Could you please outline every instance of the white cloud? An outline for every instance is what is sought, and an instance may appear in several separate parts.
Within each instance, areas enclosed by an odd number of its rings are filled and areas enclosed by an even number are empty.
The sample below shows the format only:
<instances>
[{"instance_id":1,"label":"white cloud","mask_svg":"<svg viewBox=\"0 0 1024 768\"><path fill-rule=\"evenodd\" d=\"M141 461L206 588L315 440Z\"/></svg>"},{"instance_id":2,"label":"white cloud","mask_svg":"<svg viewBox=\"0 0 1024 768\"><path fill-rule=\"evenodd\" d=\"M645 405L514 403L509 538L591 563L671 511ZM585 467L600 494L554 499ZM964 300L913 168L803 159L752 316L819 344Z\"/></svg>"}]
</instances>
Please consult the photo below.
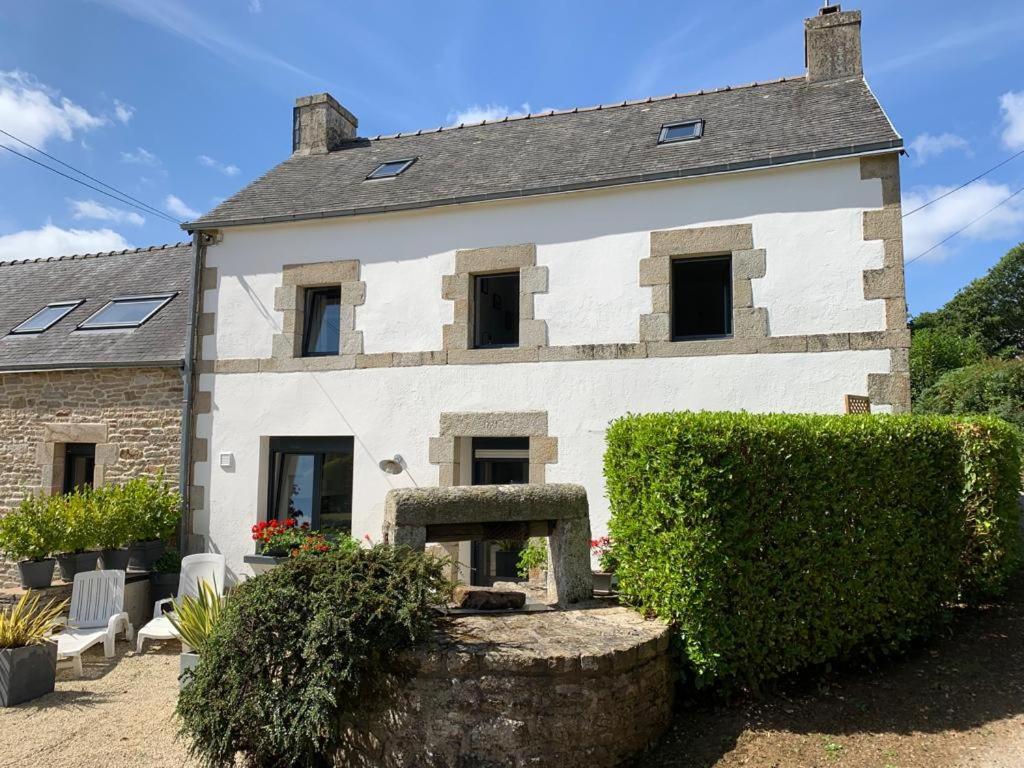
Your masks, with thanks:
<instances>
[{"instance_id":1,"label":"white cloud","mask_svg":"<svg viewBox=\"0 0 1024 768\"><path fill-rule=\"evenodd\" d=\"M135 108L115 98L114 102L116 118L123 124L127 124L132 118L135 112Z\"/></svg>"},{"instance_id":2,"label":"white cloud","mask_svg":"<svg viewBox=\"0 0 1024 768\"><path fill-rule=\"evenodd\" d=\"M197 159L201 165L214 169L228 176L235 176L241 171L238 167L232 164L225 164L207 155L199 155Z\"/></svg>"},{"instance_id":3,"label":"white cloud","mask_svg":"<svg viewBox=\"0 0 1024 768\"><path fill-rule=\"evenodd\" d=\"M910 144L911 154L916 164L922 164L932 157L938 156L950 150L960 150L970 154L970 146L968 141L959 135L946 132L938 135L934 135L927 133L920 134Z\"/></svg>"},{"instance_id":4,"label":"white cloud","mask_svg":"<svg viewBox=\"0 0 1024 768\"><path fill-rule=\"evenodd\" d=\"M197 218L202 214L188 206L185 202L173 194L169 194L166 198L164 204L168 212L184 220L191 220Z\"/></svg>"},{"instance_id":5,"label":"white cloud","mask_svg":"<svg viewBox=\"0 0 1024 768\"><path fill-rule=\"evenodd\" d=\"M1002 136L1003 143L1010 149L1024 149L1024 91L1016 92L1011 92L1004 93L1000 98L1000 103L1004 124Z\"/></svg>"},{"instance_id":6,"label":"white cloud","mask_svg":"<svg viewBox=\"0 0 1024 768\"><path fill-rule=\"evenodd\" d=\"M39 229L22 231L0 236L0 260L14 261L77 254L129 249L133 247L119 233L107 228L92 230L64 229L48 223Z\"/></svg>"},{"instance_id":7,"label":"white cloud","mask_svg":"<svg viewBox=\"0 0 1024 768\"><path fill-rule=\"evenodd\" d=\"M530 113L530 107L529 103L523 103L519 111L510 111L506 105L491 104L483 105L474 105L460 111L449 112L447 119L450 126L456 126L462 124L478 123L485 120L489 122L501 119L505 117L520 117Z\"/></svg>"},{"instance_id":8,"label":"white cloud","mask_svg":"<svg viewBox=\"0 0 1024 768\"><path fill-rule=\"evenodd\" d=\"M249 0L248 7L249 12L253 14L258 14L262 13L262 5L261 0Z\"/></svg>"},{"instance_id":9,"label":"white cloud","mask_svg":"<svg viewBox=\"0 0 1024 768\"><path fill-rule=\"evenodd\" d=\"M12 134L37 147L43 148L50 139L72 140L76 133L95 129L106 122L103 118L93 115L85 108L60 95L56 91L38 82L29 74L17 70L13 71L0 71L0 127ZM0 134L0 143L14 147L18 146L17 142Z\"/></svg>"},{"instance_id":10,"label":"white cloud","mask_svg":"<svg viewBox=\"0 0 1024 768\"><path fill-rule=\"evenodd\" d=\"M952 194L904 219L904 237L905 259L912 259L977 218L1012 194L1010 186L982 180ZM940 260L947 256L960 238L976 240L994 240L1019 237L1024 230L1024 199L1020 195L993 211L958 235L957 239L932 251L923 259L931 261ZM953 187L939 187L917 188L903 196L903 211L908 212L948 191Z\"/></svg>"},{"instance_id":11,"label":"white cloud","mask_svg":"<svg viewBox=\"0 0 1024 768\"><path fill-rule=\"evenodd\" d=\"M123 162L148 166L153 167L157 167L161 164L158 157L152 153L141 147L137 147L136 152L121 152L121 158Z\"/></svg>"},{"instance_id":12,"label":"white cloud","mask_svg":"<svg viewBox=\"0 0 1024 768\"><path fill-rule=\"evenodd\" d=\"M145 218L136 212L105 205L93 200L69 200L72 211L72 218L76 220L89 219L107 221L120 224L126 223L141 227L145 222Z\"/></svg>"}]
</instances>

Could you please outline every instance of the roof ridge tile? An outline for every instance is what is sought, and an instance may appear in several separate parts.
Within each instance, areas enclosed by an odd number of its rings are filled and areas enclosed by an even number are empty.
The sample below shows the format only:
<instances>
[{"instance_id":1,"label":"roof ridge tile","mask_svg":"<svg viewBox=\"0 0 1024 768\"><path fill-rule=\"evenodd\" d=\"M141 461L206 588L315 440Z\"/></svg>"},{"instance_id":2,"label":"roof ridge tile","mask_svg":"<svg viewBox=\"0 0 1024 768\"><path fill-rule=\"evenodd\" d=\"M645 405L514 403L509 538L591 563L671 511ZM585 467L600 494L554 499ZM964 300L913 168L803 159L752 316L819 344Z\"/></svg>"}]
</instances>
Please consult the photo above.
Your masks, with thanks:
<instances>
[{"instance_id":1,"label":"roof ridge tile","mask_svg":"<svg viewBox=\"0 0 1024 768\"><path fill-rule=\"evenodd\" d=\"M32 258L19 260L0 260L0 267L8 267L31 264L58 262L143 253L182 247L191 245L190 240L180 242L129 249L107 251Z\"/></svg>"}]
</instances>

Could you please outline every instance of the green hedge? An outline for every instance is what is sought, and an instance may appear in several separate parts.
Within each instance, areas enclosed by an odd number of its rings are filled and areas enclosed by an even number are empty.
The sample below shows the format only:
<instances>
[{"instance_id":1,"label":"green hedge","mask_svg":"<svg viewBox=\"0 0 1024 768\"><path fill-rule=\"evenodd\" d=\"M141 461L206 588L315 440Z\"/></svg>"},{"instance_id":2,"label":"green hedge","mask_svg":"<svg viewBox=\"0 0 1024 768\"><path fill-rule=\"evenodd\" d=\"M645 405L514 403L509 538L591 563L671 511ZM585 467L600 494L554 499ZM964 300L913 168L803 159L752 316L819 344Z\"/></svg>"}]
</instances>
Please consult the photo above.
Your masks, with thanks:
<instances>
[{"instance_id":1,"label":"green hedge","mask_svg":"<svg viewBox=\"0 0 1024 768\"><path fill-rule=\"evenodd\" d=\"M622 594L640 609L672 621L699 684L754 685L805 666L840 658L860 649L891 650L931 631L960 593L998 590L1014 559L1020 464L1012 427L995 419L957 421L946 417L767 415L732 413L669 413L623 417L609 427L605 471L612 515L610 525Z\"/></svg>"}]
</instances>

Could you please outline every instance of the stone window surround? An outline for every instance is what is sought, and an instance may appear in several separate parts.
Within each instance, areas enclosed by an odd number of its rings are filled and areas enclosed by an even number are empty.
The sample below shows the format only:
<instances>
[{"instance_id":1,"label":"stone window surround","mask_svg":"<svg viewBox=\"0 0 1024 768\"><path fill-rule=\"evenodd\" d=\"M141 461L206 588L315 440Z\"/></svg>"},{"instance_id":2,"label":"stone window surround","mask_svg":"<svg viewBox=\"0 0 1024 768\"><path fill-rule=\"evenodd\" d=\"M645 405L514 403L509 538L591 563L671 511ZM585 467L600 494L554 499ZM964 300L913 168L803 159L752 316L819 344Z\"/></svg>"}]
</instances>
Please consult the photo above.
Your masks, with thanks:
<instances>
[{"instance_id":1,"label":"stone window surround","mask_svg":"<svg viewBox=\"0 0 1024 768\"><path fill-rule=\"evenodd\" d=\"M103 423L43 423L43 440L36 444L36 462L41 472L40 490L50 493L62 493L65 467L65 445L72 443L95 444L95 459L93 479L94 488L104 484L107 467L117 461L119 453L119 446L108 442L108 426Z\"/></svg>"},{"instance_id":2,"label":"stone window surround","mask_svg":"<svg viewBox=\"0 0 1024 768\"><path fill-rule=\"evenodd\" d=\"M639 328L640 341L649 343L686 345L695 340L673 341L671 325L671 288L672 260L727 255L731 256L733 324L731 339L764 338L768 336L768 313L766 308L753 306L752 279L764 277L766 272L765 249L754 249L752 227L749 223L720 226L700 227L655 231L650 232L650 257L640 260L639 269L640 286L651 288L652 313L640 315ZM723 340L705 340L712 344Z\"/></svg>"},{"instance_id":3,"label":"stone window surround","mask_svg":"<svg viewBox=\"0 0 1024 768\"><path fill-rule=\"evenodd\" d=\"M548 267L536 265L536 243L456 250L455 273L442 276L442 299L454 302L454 322L443 326L443 349L457 361L482 362L527 361L535 358L537 348L547 347L547 322L535 318L535 294L548 292ZM520 285L519 314L519 342L517 347L498 349L473 349L472 342L474 334L473 319L474 278L480 275L505 273L519 271Z\"/></svg>"},{"instance_id":4,"label":"stone window surround","mask_svg":"<svg viewBox=\"0 0 1024 768\"><path fill-rule=\"evenodd\" d=\"M439 436L429 438L428 458L430 463L438 466L439 474L438 486L448 486L459 485L460 469L459 442L460 438L485 437L529 437L529 483L545 483L546 465L558 462L558 439L548 435L548 415L546 411L524 411L520 412L444 412L439 417Z\"/></svg>"}]
</instances>

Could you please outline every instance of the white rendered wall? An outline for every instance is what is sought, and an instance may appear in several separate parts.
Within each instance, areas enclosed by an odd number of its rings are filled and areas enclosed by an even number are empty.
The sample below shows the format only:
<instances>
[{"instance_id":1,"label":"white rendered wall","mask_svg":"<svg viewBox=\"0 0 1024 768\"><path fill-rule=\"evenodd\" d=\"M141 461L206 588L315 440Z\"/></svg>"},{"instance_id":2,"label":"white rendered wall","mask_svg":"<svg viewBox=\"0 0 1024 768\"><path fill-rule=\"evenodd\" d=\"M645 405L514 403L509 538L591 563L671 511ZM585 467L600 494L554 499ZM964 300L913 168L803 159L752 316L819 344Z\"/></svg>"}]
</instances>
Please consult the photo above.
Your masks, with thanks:
<instances>
[{"instance_id":1,"label":"white rendered wall","mask_svg":"<svg viewBox=\"0 0 1024 768\"><path fill-rule=\"evenodd\" d=\"M364 333L365 353L440 350L442 325L452 320L453 303L441 299L441 275L453 273L456 249L536 242L538 264L549 266L549 292L536 297L536 318L547 320L550 345L637 342L639 315L650 312L650 291L638 285L638 262L649 254L650 230L750 222L756 247L767 249L766 277L753 281L754 305L767 307L771 335L785 335L884 330L884 301L863 299L863 270L882 267L882 242L863 240L862 212L882 206L880 180L860 180L859 160L851 159L778 169L497 203L448 207L427 211L226 229L223 242L208 249L207 265L219 268L217 338L204 340L204 355L222 358L270 357L272 336L280 329L281 313L274 311L274 294L284 264L359 258L367 288L365 305L357 309L357 328Z\"/></svg>"}]
</instances>

